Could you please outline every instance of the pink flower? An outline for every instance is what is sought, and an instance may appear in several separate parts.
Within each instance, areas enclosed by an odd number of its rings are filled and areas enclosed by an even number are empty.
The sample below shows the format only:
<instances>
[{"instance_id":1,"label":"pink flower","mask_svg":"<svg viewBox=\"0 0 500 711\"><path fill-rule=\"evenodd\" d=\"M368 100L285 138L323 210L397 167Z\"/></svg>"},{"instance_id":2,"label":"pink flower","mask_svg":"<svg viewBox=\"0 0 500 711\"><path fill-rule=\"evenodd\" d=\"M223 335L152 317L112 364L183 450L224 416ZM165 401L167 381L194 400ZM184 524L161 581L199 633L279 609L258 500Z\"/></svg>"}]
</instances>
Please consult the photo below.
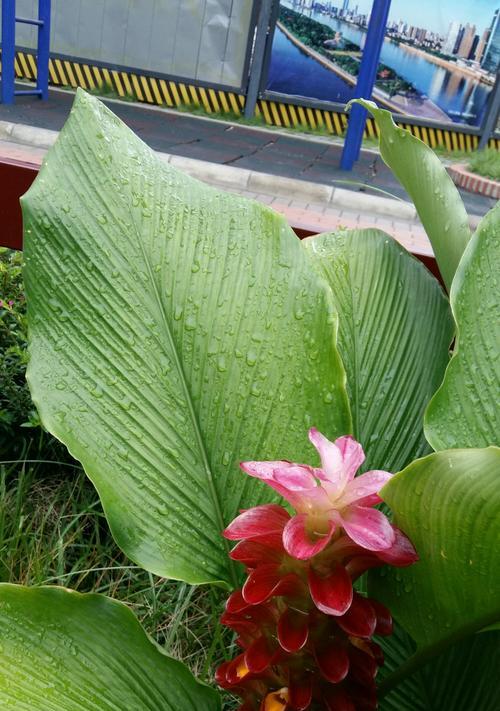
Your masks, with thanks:
<instances>
[{"instance_id":1,"label":"pink flower","mask_svg":"<svg viewBox=\"0 0 500 711\"><path fill-rule=\"evenodd\" d=\"M293 506L296 512L286 523L282 536L284 548L292 557L303 560L309 559L323 551L330 542L340 536L342 528L349 538L367 551L381 552L390 550L396 542L396 533L385 515L372 507L381 501L378 492L391 477L390 473L378 470L369 471L355 478L355 474L365 459L362 447L350 436L345 436L331 442L314 428L310 428L308 437L319 453L322 466L318 468L284 461L244 462L239 466L247 473L266 482Z\"/></svg>"}]
</instances>

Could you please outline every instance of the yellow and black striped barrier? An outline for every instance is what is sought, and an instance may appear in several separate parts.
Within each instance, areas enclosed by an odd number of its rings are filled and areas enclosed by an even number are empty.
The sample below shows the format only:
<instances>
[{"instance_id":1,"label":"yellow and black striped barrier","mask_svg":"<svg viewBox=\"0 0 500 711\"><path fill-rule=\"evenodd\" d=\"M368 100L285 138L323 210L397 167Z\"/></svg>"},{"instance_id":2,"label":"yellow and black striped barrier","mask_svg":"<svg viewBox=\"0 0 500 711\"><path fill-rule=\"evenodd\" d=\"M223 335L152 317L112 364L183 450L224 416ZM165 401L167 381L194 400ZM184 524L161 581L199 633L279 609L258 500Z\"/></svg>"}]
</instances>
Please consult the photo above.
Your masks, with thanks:
<instances>
[{"instance_id":1,"label":"yellow and black striped barrier","mask_svg":"<svg viewBox=\"0 0 500 711\"><path fill-rule=\"evenodd\" d=\"M126 71L99 66L62 58L51 57L49 64L49 80L52 85L76 88L80 87L92 91L111 91L119 97L131 99L150 104L170 107L193 106L201 108L209 114L216 113L241 115L244 107L244 95L234 92ZM346 113L260 98L254 112L269 125L288 128L305 128L323 131L332 135L343 136L347 126ZM448 129L416 125L409 118L397 124L409 131L432 148L440 147L450 151L472 152L478 147L479 137L459 130L458 126L453 125ZM36 57L32 53L17 51L15 61L16 76L20 79L36 80ZM365 130L365 137L374 139L379 135L374 120L368 117ZM488 147L500 149L500 139L491 137Z\"/></svg>"}]
</instances>

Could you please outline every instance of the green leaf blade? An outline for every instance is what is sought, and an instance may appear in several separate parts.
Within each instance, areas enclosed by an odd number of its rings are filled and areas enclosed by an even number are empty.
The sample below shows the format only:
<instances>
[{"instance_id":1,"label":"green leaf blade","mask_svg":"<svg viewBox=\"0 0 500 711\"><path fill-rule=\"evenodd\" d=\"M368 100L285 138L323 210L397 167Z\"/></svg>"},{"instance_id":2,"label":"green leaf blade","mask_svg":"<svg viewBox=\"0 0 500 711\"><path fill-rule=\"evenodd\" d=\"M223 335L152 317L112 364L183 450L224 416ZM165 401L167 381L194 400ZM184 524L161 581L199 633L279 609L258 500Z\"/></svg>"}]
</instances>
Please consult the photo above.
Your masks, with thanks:
<instances>
[{"instance_id":1,"label":"green leaf blade","mask_svg":"<svg viewBox=\"0 0 500 711\"><path fill-rule=\"evenodd\" d=\"M425 418L425 430L428 441L435 450L464 447L481 447L500 444L500 409L499 405L500 387L500 302L499 295L500 273L500 202L482 220L464 254L453 281L450 297L458 333L453 356L447 369L443 383L429 405Z\"/></svg>"},{"instance_id":2,"label":"green leaf blade","mask_svg":"<svg viewBox=\"0 0 500 711\"><path fill-rule=\"evenodd\" d=\"M419 562L403 570L385 569L370 575L370 593L389 607L394 616L413 638L424 657L500 620L500 582L498 575L500 560L500 492L497 484L500 471L500 449L492 447L485 449L453 450L435 453L413 463L389 482L380 493L393 511L395 523L409 536L420 556Z\"/></svg>"},{"instance_id":3,"label":"green leaf blade","mask_svg":"<svg viewBox=\"0 0 500 711\"><path fill-rule=\"evenodd\" d=\"M429 451L422 429L423 415L428 402L441 381L448 361L448 350L453 334L453 324L448 302L439 284L427 270L390 236L376 229L367 229L320 235L306 239L304 243L331 289L339 318L338 346L345 368L355 436L362 444L367 455L366 467L398 471L413 460Z\"/></svg>"},{"instance_id":4,"label":"green leaf blade","mask_svg":"<svg viewBox=\"0 0 500 711\"><path fill-rule=\"evenodd\" d=\"M1 706L18 711L114 711L118 709L136 709L155 711L191 711L196 708L218 711L221 703L217 692L196 680L183 664L167 656L149 639L132 613L125 605L98 594L83 594L57 587L28 588L6 583L0 585L0 643L1 647L0 686Z\"/></svg>"},{"instance_id":5,"label":"green leaf blade","mask_svg":"<svg viewBox=\"0 0 500 711\"><path fill-rule=\"evenodd\" d=\"M396 126L389 111L378 108L374 102L361 99L355 100L372 114L380 132L379 144L382 157L397 177L413 201L421 221L431 242L441 274L446 285L449 290L463 252L471 236L467 214L459 192L441 161L427 145L407 131Z\"/></svg>"},{"instance_id":6,"label":"green leaf blade","mask_svg":"<svg viewBox=\"0 0 500 711\"><path fill-rule=\"evenodd\" d=\"M298 461L310 458L306 429L313 424L332 436L351 431L343 368L335 347L335 321L327 286L317 279L297 239L281 217L261 205L220 192L177 172L162 161L98 101L79 91L70 118L23 203L30 353L28 381L43 423L79 459L99 492L114 538L131 559L154 573L195 583L232 581L222 530L240 509L269 500L269 491L238 471L239 460L285 458Z\"/></svg>"},{"instance_id":7,"label":"green leaf blade","mask_svg":"<svg viewBox=\"0 0 500 711\"><path fill-rule=\"evenodd\" d=\"M498 685L497 672L500 661L500 634L496 632L483 632L462 640L434 658L418 667L414 672L389 689L385 685L413 653L414 645L411 639L400 626L396 625L393 635L378 640L383 649L385 661L378 677L379 692L379 704L381 711L467 711L475 708L484 711L496 711L500 700L500 690Z\"/></svg>"}]
</instances>

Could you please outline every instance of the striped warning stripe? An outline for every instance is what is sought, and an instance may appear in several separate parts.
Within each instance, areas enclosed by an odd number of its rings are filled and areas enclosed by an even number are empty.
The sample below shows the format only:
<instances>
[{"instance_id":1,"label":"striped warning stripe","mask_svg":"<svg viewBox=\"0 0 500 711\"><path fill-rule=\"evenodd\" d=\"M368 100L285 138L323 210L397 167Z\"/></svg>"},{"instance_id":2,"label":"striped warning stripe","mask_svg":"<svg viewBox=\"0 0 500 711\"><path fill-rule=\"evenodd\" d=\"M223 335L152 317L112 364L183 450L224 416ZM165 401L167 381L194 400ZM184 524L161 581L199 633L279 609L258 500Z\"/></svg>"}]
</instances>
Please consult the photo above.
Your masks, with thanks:
<instances>
[{"instance_id":1,"label":"striped warning stripe","mask_svg":"<svg viewBox=\"0 0 500 711\"><path fill-rule=\"evenodd\" d=\"M191 106L200 107L208 113L242 114L244 106L244 95L209 87L203 87L175 80L154 77L116 69L112 69L61 58L51 57L49 64L50 83L57 86L79 87L102 93L111 92L123 98L129 98L146 103L171 107ZM301 127L305 129L322 130L329 134L343 136L347 127L347 117L345 113L259 98L255 113L257 117L262 117L267 124L284 127ZM479 136L465 133L454 127L450 129L436 128L412 124L410 117L399 124L432 148L442 147L450 151L456 150L470 152L478 148ZM36 58L32 53L16 52L15 69L17 77L36 80ZM374 120L370 118L366 121L365 138L376 139L379 133ZM491 138L488 145L492 148L500 149L500 138Z\"/></svg>"}]
</instances>

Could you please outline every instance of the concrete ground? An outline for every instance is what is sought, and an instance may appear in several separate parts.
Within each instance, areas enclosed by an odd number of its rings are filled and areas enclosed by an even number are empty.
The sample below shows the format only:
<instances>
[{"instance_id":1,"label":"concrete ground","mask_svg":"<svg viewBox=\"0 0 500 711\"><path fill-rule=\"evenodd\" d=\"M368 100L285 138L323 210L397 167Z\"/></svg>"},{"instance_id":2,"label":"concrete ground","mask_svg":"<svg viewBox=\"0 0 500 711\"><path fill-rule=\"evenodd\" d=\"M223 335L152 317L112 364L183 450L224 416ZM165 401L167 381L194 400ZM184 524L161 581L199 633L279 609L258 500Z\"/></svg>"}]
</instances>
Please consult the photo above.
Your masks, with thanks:
<instances>
[{"instance_id":1,"label":"concrete ground","mask_svg":"<svg viewBox=\"0 0 500 711\"><path fill-rule=\"evenodd\" d=\"M408 196L375 150L363 150L359 161L351 172L342 171L339 167L342 144L326 137L309 136L212 120L185 113L121 101L105 100L112 110L150 146L158 151L215 163L234 166L268 174L376 194L371 188L388 191L391 195L408 200ZM17 97L14 105L0 105L0 120L55 130L59 130L67 118L73 99L73 93L51 89L49 101L43 102L33 97ZM463 191L462 196L469 214L482 216L494 203L492 199Z\"/></svg>"},{"instance_id":2,"label":"concrete ground","mask_svg":"<svg viewBox=\"0 0 500 711\"><path fill-rule=\"evenodd\" d=\"M311 233L332 231L339 228L359 228L374 227L386 231L412 252L426 256L432 256L431 247L414 209L404 191L375 151L364 150L353 172L348 174L338 168L341 145L328 138L303 136L206 119L179 112L163 110L108 99L107 104L149 145L157 151L164 160L199 179L226 190L263 202L284 215L293 227ZM29 98L18 98L13 106L0 105L0 156L39 165L46 151L53 143L69 112L73 97L71 93L51 90L50 101L44 102ZM495 201L482 196L463 193L473 227Z\"/></svg>"}]
</instances>

